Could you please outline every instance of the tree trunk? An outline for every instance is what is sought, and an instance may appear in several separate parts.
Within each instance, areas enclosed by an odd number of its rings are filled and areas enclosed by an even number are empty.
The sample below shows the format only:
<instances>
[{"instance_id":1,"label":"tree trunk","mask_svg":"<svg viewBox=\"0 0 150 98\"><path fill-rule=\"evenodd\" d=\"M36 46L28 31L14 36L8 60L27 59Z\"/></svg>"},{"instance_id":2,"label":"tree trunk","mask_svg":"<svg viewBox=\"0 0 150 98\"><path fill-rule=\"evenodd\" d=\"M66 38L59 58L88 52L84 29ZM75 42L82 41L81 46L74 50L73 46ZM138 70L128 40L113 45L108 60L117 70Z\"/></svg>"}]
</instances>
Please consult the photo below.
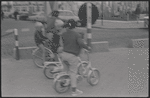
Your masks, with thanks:
<instances>
[{"instance_id":1,"label":"tree trunk","mask_svg":"<svg viewBox=\"0 0 150 98\"><path fill-rule=\"evenodd\" d=\"M29 14L32 14L32 8L31 1L27 2L29 3Z\"/></svg>"}]
</instances>

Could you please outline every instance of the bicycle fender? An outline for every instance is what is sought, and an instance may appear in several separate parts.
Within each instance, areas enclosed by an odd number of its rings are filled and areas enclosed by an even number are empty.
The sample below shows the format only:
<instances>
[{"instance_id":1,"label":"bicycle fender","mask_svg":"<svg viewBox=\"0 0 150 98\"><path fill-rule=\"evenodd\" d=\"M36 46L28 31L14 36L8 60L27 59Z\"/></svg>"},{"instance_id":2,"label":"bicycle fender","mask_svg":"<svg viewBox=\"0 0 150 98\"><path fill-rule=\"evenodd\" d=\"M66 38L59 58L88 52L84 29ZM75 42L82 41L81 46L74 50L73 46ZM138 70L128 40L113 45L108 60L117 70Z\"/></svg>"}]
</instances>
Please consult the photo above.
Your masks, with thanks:
<instances>
[{"instance_id":1,"label":"bicycle fender","mask_svg":"<svg viewBox=\"0 0 150 98\"><path fill-rule=\"evenodd\" d=\"M96 68L92 68L92 70L98 70Z\"/></svg>"},{"instance_id":2,"label":"bicycle fender","mask_svg":"<svg viewBox=\"0 0 150 98\"><path fill-rule=\"evenodd\" d=\"M93 70L98 70L96 68L92 68L91 70L90 69L88 74L88 79ZM100 72L98 71L98 72ZM101 74L99 73L99 74Z\"/></svg>"},{"instance_id":3,"label":"bicycle fender","mask_svg":"<svg viewBox=\"0 0 150 98\"><path fill-rule=\"evenodd\" d=\"M80 65L81 67L81 64L85 63L89 64L88 63L87 61L83 61L77 65L78 69Z\"/></svg>"},{"instance_id":4,"label":"bicycle fender","mask_svg":"<svg viewBox=\"0 0 150 98\"><path fill-rule=\"evenodd\" d=\"M55 81L59 79L60 77L65 76L69 76L70 78L70 75L64 72L60 72L62 73L57 73L59 74L55 77L57 78L54 78L54 84L55 82Z\"/></svg>"},{"instance_id":5,"label":"bicycle fender","mask_svg":"<svg viewBox=\"0 0 150 98\"><path fill-rule=\"evenodd\" d=\"M93 70L98 70L95 68L91 68L93 69L89 70L88 77L88 79Z\"/></svg>"}]
</instances>

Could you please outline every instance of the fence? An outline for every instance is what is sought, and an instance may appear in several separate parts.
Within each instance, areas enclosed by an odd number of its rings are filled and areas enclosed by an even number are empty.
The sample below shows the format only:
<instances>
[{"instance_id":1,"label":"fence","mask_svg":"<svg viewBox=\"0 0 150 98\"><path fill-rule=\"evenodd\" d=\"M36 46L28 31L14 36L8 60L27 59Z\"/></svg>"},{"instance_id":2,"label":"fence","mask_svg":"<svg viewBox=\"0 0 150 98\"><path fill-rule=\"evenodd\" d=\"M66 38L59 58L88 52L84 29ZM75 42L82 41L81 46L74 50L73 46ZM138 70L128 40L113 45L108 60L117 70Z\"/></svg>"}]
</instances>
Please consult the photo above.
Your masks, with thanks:
<instances>
[{"instance_id":1,"label":"fence","mask_svg":"<svg viewBox=\"0 0 150 98\"><path fill-rule=\"evenodd\" d=\"M13 48L15 47L15 43L14 34L13 30L12 30L8 32L6 32L6 34L0 36L2 36L1 39L1 56L4 57L13 56Z\"/></svg>"},{"instance_id":2,"label":"fence","mask_svg":"<svg viewBox=\"0 0 150 98\"><path fill-rule=\"evenodd\" d=\"M148 21L149 23L149 17L145 14L140 14L140 16L138 22L136 21L128 21L114 20L116 19L112 20L107 20L103 19L102 21L102 19L98 19L94 25L93 23L93 28L148 28L149 27ZM147 24L148 24L148 25L144 25Z\"/></svg>"},{"instance_id":3,"label":"fence","mask_svg":"<svg viewBox=\"0 0 150 98\"><path fill-rule=\"evenodd\" d=\"M7 32L2 32L1 43L1 53L2 57L15 57L16 60L19 60L20 56L19 58L20 54L19 56L19 47L28 47L35 46L34 40L33 39L33 35L32 37L30 36L26 37L25 35L28 33L32 33L30 32L26 32L30 30L28 29L21 29L21 31L17 29L11 29L9 30L5 31ZM18 34L19 32L19 36Z\"/></svg>"}]
</instances>

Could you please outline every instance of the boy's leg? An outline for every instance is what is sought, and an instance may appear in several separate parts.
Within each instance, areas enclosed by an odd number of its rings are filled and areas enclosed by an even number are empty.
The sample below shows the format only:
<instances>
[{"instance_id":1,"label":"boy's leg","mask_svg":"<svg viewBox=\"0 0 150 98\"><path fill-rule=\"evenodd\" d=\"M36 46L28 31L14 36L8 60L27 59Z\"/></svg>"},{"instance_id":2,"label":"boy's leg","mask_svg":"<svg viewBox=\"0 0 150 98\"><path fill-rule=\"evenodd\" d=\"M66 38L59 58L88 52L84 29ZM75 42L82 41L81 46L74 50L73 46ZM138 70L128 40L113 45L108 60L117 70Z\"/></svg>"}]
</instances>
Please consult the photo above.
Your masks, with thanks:
<instances>
[{"instance_id":1,"label":"boy's leg","mask_svg":"<svg viewBox=\"0 0 150 98\"><path fill-rule=\"evenodd\" d=\"M43 65L45 61L45 49L43 44L40 44L39 46L42 51Z\"/></svg>"},{"instance_id":2,"label":"boy's leg","mask_svg":"<svg viewBox=\"0 0 150 98\"><path fill-rule=\"evenodd\" d=\"M57 61L58 61L57 53L54 53L54 60Z\"/></svg>"},{"instance_id":3,"label":"boy's leg","mask_svg":"<svg viewBox=\"0 0 150 98\"><path fill-rule=\"evenodd\" d=\"M76 75L77 75L77 66L79 62L78 58L75 55L69 54L68 53L66 54L68 56L68 61L70 65L69 67L70 69L69 73L71 77L72 94L74 96L78 95L78 94L82 94L83 92L77 89L77 78L76 78ZM68 54L68 55L67 54Z\"/></svg>"}]
</instances>

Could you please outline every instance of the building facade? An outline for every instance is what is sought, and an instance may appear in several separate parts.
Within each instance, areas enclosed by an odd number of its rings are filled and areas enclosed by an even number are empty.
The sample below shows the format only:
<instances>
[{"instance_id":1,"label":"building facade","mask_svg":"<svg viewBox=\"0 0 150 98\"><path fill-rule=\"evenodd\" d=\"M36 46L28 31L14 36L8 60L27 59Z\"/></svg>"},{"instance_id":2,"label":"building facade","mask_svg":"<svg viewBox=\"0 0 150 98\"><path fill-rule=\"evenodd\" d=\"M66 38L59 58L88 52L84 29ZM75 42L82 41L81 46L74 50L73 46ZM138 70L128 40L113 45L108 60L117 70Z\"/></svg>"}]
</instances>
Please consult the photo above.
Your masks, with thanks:
<instances>
[{"instance_id":1,"label":"building facade","mask_svg":"<svg viewBox=\"0 0 150 98\"><path fill-rule=\"evenodd\" d=\"M109 13L118 15L119 14L122 12L131 11L135 11L137 4L141 4L142 11L148 11L149 9L148 1L98 1L93 1L92 3L96 5L98 9L100 14L102 13L102 2L103 2L103 12L109 12ZM38 2L34 1L13 1L12 7L11 10L6 6L8 5L4 5L0 6L2 7L1 9L5 12L6 12L17 10L20 12L29 12L33 13L35 12L44 11L44 1L36 1ZM67 1L66 3L66 1L62 1L60 2L59 0L59 9L66 10L71 10L77 15L79 9L82 4L86 2Z\"/></svg>"}]
</instances>

